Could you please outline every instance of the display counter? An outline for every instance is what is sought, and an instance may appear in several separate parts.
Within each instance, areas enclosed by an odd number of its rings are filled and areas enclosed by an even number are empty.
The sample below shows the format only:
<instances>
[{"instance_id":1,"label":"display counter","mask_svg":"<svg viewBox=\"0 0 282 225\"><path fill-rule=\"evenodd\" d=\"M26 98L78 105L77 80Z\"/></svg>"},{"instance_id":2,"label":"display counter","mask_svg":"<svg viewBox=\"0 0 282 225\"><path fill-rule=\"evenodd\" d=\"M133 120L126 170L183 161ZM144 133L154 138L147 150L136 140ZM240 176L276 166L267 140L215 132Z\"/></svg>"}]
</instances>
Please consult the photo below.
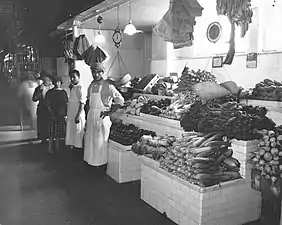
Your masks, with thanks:
<instances>
[{"instance_id":1,"label":"display counter","mask_svg":"<svg viewBox=\"0 0 282 225\"><path fill-rule=\"evenodd\" d=\"M109 140L108 149L108 158L107 171L106 173L118 183L122 183L137 180L141 179L140 178L140 174L141 166L139 157L132 152L131 150L131 146L124 146L118 143L111 140Z\"/></svg>"},{"instance_id":2,"label":"display counter","mask_svg":"<svg viewBox=\"0 0 282 225\"><path fill-rule=\"evenodd\" d=\"M235 180L222 183L209 187L201 187L190 183L161 169L158 163L151 159L141 160L141 199L165 215L174 222L181 225L191 224L196 225L215 225L219 224L226 225L239 225L259 219L261 210L261 193L251 188L251 174L252 166L248 162L250 153L257 150L258 146L258 141L244 141L232 140L233 156L237 158L241 165L240 171L242 178Z\"/></svg>"},{"instance_id":3,"label":"display counter","mask_svg":"<svg viewBox=\"0 0 282 225\"><path fill-rule=\"evenodd\" d=\"M163 214L166 214L167 217L177 224L184 225L190 224L197 225L215 225L219 224L226 225L237 225L256 220L260 217L261 205L261 193L251 189L249 183L246 183L244 179L239 179L206 188L202 188L185 181L159 168L152 166L149 164L141 164L141 199Z\"/></svg>"}]
</instances>

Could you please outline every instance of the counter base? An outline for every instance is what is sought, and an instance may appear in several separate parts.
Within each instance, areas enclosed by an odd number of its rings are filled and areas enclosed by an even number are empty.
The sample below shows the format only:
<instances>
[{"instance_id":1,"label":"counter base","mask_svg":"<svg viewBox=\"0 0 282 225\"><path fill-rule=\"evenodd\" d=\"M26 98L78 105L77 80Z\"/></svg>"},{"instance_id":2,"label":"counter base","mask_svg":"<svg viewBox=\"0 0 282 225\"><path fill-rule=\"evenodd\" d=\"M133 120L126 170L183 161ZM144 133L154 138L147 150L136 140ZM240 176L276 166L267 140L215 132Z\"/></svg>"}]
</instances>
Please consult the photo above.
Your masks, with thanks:
<instances>
[{"instance_id":1,"label":"counter base","mask_svg":"<svg viewBox=\"0 0 282 225\"><path fill-rule=\"evenodd\" d=\"M139 158L131 151L130 152L131 146L124 146L116 142L110 140L109 142L108 149L108 154L107 175L114 179L115 181L119 183L123 183L138 180L140 180L140 169L141 167Z\"/></svg>"},{"instance_id":2,"label":"counter base","mask_svg":"<svg viewBox=\"0 0 282 225\"><path fill-rule=\"evenodd\" d=\"M261 207L261 194L251 188L250 184L241 179L223 183L220 185L204 188L194 185L168 173L161 169L147 163L145 164L142 163L141 168L141 199L161 213L165 215L170 219L177 224L182 225L239 225L256 220L260 217Z\"/></svg>"}]
</instances>

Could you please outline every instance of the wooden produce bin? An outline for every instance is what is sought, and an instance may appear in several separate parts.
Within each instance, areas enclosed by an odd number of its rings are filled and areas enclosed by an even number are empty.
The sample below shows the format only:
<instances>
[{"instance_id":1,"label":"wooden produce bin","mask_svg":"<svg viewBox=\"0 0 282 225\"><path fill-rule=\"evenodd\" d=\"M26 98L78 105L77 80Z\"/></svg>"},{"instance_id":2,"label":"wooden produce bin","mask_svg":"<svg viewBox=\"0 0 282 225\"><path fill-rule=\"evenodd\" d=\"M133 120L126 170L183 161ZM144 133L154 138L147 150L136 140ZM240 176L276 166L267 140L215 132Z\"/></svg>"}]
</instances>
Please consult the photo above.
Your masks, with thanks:
<instances>
[{"instance_id":1,"label":"wooden produce bin","mask_svg":"<svg viewBox=\"0 0 282 225\"><path fill-rule=\"evenodd\" d=\"M260 217L261 203L261 197L260 193L252 189L249 184L243 178L206 188L202 188L185 181L149 163L141 164L141 199L176 223L182 225L241 225L248 222L256 220Z\"/></svg>"},{"instance_id":2,"label":"wooden produce bin","mask_svg":"<svg viewBox=\"0 0 282 225\"><path fill-rule=\"evenodd\" d=\"M140 175L141 165L139 157L132 152L131 150L131 146L124 146L118 143L111 140L110 139L108 146L108 154L107 175L114 179L116 182L121 183L133 181L138 180L140 179Z\"/></svg>"}]
</instances>

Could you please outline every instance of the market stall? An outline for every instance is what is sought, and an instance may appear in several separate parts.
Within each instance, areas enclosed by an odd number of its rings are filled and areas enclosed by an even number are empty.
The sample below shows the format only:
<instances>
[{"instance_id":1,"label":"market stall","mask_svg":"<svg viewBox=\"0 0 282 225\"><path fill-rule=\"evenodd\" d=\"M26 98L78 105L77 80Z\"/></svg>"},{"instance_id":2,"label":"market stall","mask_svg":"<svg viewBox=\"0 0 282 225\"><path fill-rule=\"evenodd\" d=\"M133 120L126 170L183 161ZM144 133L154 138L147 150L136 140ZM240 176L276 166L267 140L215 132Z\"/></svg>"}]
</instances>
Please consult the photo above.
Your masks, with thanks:
<instances>
[{"instance_id":1,"label":"market stall","mask_svg":"<svg viewBox=\"0 0 282 225\"><path fill-rule=\"evenodd\" d=\"M125 62L133 79L129 86L118 88L126 100L125 106L112 116L113 125L110 136L107 174L119 183L127 182L141 179L141 199L178 224L209 225L213 224L236 225L259 219L265 212L265 205L272 197L280 200L280 168L282 153L280 123L280 105L282 84L278 81L267 79L255 85L253 81L247 80L246 76L256 72L259 54L238 55L236 50L245 52L242 46L243 38L250 43L258 32L254 25L259 19L257 7L251 6L249 1L233 1L233 5L228 6L226 1L183 1L136 1L127 6L127 1L114 1L113 4L97 6L81 15L82 23L80 27L89 38L89 32L85 32L86 27L96 28L100 33L106 33L95 21L85 17L90 11L95 19L100 15L104 17L103 28L114 30L112 39L120 54L126 56ZM133 55L120 43L129 43L133 44L138 43L137 49L145 49L133 63ZM129 9L129 26L136 25L133 33L125 29L122 34L119 24L127 24L128 18L123 17ZM110 78L116 78L122 73L116 67L111 72ZM218 15L227 17L229 34L223 22L218 19ZM266 216L275 218L280 208L275 205L272 216ZM138 29L145 30L153 27L153 32L138 33ZM270 192L271 198L266 198L262 187ZM176 71L181 75L176 78L169 74ZM259 77L267 78L259 67ZM251 84L255 87L251 90L243 90ZM241 60L243 56L247 58L243 65ZM107 49L113 56L117 52ZM117 16L114 9L122 11ZM137 13L131 15L132 10ZM130 42L129 37L135 40Z\"/></svg>"}]
</instances>

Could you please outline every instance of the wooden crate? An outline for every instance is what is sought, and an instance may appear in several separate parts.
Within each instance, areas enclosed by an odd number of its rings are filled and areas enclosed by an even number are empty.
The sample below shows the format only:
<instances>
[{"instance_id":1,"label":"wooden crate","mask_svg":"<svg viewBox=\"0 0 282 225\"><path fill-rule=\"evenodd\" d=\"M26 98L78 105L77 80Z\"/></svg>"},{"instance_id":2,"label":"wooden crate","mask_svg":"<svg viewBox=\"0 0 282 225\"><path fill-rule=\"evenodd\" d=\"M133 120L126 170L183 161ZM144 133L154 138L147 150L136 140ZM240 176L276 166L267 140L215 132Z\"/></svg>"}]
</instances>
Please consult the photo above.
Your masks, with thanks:
<instances>
[{"instance_id":1,"label":"wooden crate","mask_svg":"<svg viewBox=\"0 0 282 225\"><path fill-rule=\"evenodd\" d=\"M245 182L245 179L240 179L205 188L193 185L157 167L142 163L141 168L141 199L161 213L165 215L170 219L177 224L184 225L241 225L248 222L256 220L260 217L261 203L261 197L260 193L252 189L249 183Z\"/></svg>"},{"instance_id":2,"label":"wooden crate","mask_svg":"<svg viewBox=\"0 0 282 225\"><path fill-rule=\"evenodd\" d=\"M118 143L111 140L110 139L108 146L108 156L107 175L108 175L113 178L116 182L121 183L133 181L141 179L140 178L140 173L141 165L139 157L132 152L131 150L131 146L124 146Z\"/></svg>"}]
</instances>

